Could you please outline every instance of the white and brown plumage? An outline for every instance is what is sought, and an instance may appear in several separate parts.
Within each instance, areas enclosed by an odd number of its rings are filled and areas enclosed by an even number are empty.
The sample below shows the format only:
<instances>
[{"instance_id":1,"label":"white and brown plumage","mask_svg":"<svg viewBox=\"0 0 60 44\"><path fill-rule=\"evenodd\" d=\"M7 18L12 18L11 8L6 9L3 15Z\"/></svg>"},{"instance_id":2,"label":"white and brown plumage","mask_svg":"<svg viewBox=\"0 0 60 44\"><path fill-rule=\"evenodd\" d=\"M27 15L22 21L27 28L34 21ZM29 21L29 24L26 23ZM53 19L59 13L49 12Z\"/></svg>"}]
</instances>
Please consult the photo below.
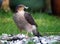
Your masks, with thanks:
<instances>
[{"instance_id":1,"label":"white and brown plumage","mask_svg":"<svg viewBox=\"0 0 60 44\"><path fill-rule=\"evenodd\" d=\"M21 31L24 30L25 30L30 33L33 33L34 35L39 37L40 35L38 31L37 30L37 25L34 20L32 16L31 17L30 13L24 11L24 8L27 8L23 5L18 5L16 9L17 12L14 14L13 18L16 24Z\"/></svg>"}]
</instances>

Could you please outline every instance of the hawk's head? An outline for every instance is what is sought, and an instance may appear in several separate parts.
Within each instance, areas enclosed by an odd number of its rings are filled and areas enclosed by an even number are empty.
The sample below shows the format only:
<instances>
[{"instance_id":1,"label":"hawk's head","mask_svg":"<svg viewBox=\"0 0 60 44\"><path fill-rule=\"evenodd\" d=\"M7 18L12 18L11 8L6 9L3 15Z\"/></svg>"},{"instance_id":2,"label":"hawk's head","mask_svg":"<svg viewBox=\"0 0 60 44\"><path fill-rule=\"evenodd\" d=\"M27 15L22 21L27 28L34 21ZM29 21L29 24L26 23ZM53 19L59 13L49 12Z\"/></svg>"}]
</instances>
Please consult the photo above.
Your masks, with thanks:
<instances>
[{"instance_id":1,"label":"hawk's head","mask_svg":"<svg viewBox=\"0 0 60 44\"><path fill-rule=\"evenodd\" d=\"M26 5L20 4L16 7L16 11L19 11L17 10L22 11L20 10L28 9L28 7L24 6Z\"/></svg>"}]
</instances>

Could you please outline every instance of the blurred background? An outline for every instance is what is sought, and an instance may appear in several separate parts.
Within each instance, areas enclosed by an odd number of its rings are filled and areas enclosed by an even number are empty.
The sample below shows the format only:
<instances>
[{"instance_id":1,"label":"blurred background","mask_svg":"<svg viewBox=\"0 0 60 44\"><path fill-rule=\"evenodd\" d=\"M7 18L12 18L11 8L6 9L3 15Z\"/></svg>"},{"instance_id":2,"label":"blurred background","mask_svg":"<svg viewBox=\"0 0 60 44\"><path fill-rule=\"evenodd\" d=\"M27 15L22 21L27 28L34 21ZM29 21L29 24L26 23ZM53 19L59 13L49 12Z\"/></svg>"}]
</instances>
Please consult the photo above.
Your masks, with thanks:
<instances>
[{"instance_id":1,"label":"blurred background","mask_svg":"<svg viewBox=\"0 0 60 44\"><path fill-rule=\"evenodd\" d=\"M4 33L11 34L16 34L20 33L20 32L17 27L13 20L13 14L15 11L15 9L17 5L22 4L27 5L25 6L29 7L29 9L25 11L29 11L35 20L38 26L38 28L39 32L43 35L54 35L52 34L57 35L59 35L60 33L60 0L0 0L0 34Z\"/></svg>"}]
</instances>

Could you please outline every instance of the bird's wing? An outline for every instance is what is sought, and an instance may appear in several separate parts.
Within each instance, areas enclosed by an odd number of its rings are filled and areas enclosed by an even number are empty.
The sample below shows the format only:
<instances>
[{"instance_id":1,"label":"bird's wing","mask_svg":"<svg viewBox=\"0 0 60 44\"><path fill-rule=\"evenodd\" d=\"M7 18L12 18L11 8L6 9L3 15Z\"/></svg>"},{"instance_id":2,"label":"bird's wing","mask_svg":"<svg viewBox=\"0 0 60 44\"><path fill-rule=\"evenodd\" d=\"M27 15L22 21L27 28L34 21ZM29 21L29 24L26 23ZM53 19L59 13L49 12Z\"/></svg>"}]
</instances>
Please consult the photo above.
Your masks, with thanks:
<instances>
[{"instance_id":1,"label":"bird's wing","mask_svg":"<svg viewBox=\"0 0 60 44\"><path fill-rule=\"evenodd\" d=\"M37 28L37 25L34 20L30 13L26 12L25 11L25 15L24 15L26 20L28 20L26 21L32 25L35 25Z\"/></svg>"}]
</instances>

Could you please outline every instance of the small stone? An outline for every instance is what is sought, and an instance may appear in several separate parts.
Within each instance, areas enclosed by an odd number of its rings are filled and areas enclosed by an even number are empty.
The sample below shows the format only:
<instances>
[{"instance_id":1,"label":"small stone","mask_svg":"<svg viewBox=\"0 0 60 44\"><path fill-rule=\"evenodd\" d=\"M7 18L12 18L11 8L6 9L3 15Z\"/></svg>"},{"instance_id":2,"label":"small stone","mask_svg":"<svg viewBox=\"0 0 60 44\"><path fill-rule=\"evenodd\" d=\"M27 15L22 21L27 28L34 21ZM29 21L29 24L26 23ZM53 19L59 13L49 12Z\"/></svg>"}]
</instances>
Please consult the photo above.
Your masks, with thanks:
<instances>
[{"instance_id":1,"label":"small stone","mask_svg":"<svg viewBox=\"0 0 60 44\"><path fill-rule=\"evenodd\" d=\"M1 40L0 43L1 44L2 44Z\"/></svg>"},{"instance_id":2,"label":"small stone","mask_svg":"<svg viewBox=\"0 0 60 44\"><path fill-rule=\"evenodd\" d=\"M30 36L25 36L26 39L30 38L28 37Z\"/></svg>"}]
</instances>

